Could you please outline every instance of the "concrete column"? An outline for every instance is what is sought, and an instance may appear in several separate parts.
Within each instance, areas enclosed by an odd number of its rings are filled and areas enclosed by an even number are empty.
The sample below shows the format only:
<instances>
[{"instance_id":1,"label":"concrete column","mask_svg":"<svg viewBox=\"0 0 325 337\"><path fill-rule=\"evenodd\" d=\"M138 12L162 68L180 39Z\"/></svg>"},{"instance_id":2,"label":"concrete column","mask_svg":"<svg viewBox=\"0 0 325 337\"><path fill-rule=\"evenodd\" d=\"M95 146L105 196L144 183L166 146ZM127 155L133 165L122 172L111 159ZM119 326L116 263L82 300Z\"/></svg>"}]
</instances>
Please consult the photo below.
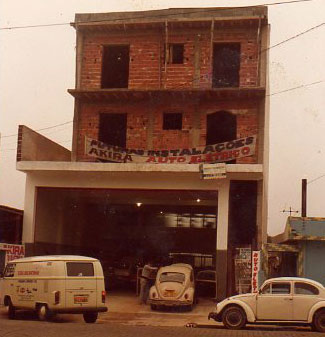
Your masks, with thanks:
<instances>
[{"instance_id":1,"label":"concrete column","mask_svg":"<svg viewBox=\"0 0 325 337\"><path fill-rule=\"evenodd\" d=\"M36 199L36 189L30 174L28 174L26 178L25 193L24 215L23 218L23 226L22 241L26 247L26 256L33 255L34 236L35 228L35 221Z\"/></svg>"},{"instance_id":2,"label":"concrete column","mask_svg":"<svg viewBox=\"0 0 325 337\"><path fill-rule=\"evenodd\" d=\"M218 191L218 205L217 228L216 253L216 260L217 282L217 289L216 294L217 300L221 300L225 298L227 293L227 260L228 238L228 231L229 209L229 200L230 182L229 180L225 180Z\"/></svg>"}]
</instances>

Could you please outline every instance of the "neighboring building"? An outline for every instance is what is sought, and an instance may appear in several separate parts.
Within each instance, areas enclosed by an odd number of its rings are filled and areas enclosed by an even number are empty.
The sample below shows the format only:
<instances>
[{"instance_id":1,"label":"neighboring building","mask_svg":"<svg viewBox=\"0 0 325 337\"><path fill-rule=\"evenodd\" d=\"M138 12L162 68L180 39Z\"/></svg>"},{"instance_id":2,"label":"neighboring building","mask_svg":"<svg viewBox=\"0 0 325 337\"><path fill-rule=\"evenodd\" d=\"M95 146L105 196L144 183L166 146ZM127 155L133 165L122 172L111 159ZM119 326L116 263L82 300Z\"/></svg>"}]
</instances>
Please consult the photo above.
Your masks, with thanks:
<instances>
[{"instance_id":1,"label":"neighboring building","mask_svg":"<svg viewBox=\"0 0 325 337\"><path fill-rule=\"evenodd\" d=\"M266 251L268 251L268 277L277 276L295 276L306 277L317 281L325 285L325 266L323 260L325 253L325 218L305 217L288 217L285 229L283 233L270 238L271 244L266 245Z\"/></svg>"},{"instance_id":2,"label":"neighboring building","mask_svg":"<svg viewBox=\"0 0 325 337\"><path fill-rule=\"evenodd\" d=\"M267 54L269 32L266 7L259 6L246 8L200 8L97 14L77 14L73 25L77 31L76 62L76 88L68 91L75 99L73 142L72 153L23 126L19 130L19 144L16 167L27 174L23 240L28 254L73 253L94 255L109 263L114 260L130 258L144 260L151 256L162 259L172 255L192 257L194 266L217 268L217 297L222 298L235 291L241 274L235 264L237 248L259 249L266 240L268 153ZM199 165L201 160L226 163L222 179L201 179Z\"/></svg>"},{"instance_id":3,"label":"neighboring building","mask_svg":"<svg viewBox=\"0 0 325 337\"><path fill-rule=\"evenodd\" d=\"M0 205L0 272L2 272L7 261L24 255L24 248L21 244L22 238L23 212L22 210L2 205Z\"/></svg>"},{"instance_id":4,"label":"neighboring building","mask_svg":"<svg viewBox=\"0 0 325 337\"><path fill-rule=\"evenodd\" d=\"M23 214L23 210L18 209L2 205L0 205L0 243L16 244L20 244L22 239L22 234Z\"/></svg>"}]
</instances>

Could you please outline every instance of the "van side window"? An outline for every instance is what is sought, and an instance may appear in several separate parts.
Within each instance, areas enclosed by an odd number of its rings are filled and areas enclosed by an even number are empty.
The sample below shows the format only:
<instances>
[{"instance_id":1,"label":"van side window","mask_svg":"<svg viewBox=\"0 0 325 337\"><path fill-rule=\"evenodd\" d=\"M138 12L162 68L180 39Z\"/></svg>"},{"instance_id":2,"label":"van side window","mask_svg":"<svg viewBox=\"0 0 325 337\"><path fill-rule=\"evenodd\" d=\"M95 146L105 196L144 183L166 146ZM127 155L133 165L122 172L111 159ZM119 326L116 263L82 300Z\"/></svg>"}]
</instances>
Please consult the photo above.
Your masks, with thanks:
<instances>
[{"instance_id":1,"label":"van side window","mask_svg":"<svg viewBox=\"0 0 325 337\"><path fill-rule=\"evenodd\" d=\"M68 262L66 263L67 269L67 276L74 277L81 277L94 276L94 270L93 263L73 262Z\"/></svg>"},{"instance_id":2,"label":"van side window","mask_svg":"<svg viewBox=\"0 0 325 337\"><path fill-rule=\"evenodd\" d=\"M10 263L8 265L7 263L7 267L6 265L4 276L7 277L13 277L14 275L16 264Z\"/></svg>"}]
</instances>

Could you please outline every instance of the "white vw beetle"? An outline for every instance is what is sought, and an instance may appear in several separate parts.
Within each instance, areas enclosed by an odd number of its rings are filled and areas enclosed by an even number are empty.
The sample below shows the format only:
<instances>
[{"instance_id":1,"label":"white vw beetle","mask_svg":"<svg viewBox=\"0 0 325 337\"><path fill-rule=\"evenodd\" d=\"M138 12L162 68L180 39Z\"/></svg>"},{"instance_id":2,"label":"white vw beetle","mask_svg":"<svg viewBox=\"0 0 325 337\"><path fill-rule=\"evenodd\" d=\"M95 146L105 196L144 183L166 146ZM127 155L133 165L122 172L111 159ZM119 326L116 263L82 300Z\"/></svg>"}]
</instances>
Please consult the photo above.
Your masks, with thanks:
<instances>
[{"instance_id":1,"label":"white vw beetle","mask_svg":"<svg viewBox=\"0 0 325 337\"><path fill-rule=\"evenodd\" d=\"M284 323L293 325L297 324L310 325L316 330L320 332L325 332L325 287L321 284L310 279L293 277L282 277L266 280L257 294L252 293L234 296L228 298L217 304L215 311L211 312L208 317L221 322L229 329L239 329L245 326L246 323L252 323L275 324Z\"/></svg>"},{"instance_id":2,"label":"white vw beetle","mask_svg":"<svg viewBox=\"0 0 325 337\"><path fill-rule=\"evenodd\" d=\"M158 305L169 306L186 306L191 310L194 302L194 276L192 267L187 264L176 263L169 266L161 267L157 274L155 285L150 288L148 303L150 303L152 309L155 310Z\"/></svg>"}]
</instances>

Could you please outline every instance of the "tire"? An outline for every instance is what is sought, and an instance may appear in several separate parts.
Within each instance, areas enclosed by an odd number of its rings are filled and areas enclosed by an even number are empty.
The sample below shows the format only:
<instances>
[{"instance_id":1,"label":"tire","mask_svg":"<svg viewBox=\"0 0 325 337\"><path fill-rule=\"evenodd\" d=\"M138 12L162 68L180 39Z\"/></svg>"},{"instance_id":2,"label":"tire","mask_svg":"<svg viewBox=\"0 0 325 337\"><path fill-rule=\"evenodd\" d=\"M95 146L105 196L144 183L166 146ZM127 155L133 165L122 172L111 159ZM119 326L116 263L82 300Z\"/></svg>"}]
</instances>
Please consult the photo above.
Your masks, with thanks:
<instances>
[{"instance_id":1,"label":"tire","mask_svg":"<svg viewBox=\"0 0 325 337\"><path fill-rule=\"evenodd\" d=\"M49 320L52 316L52 314L48 308L48 306L44 304L40 304L37 308L37 315L39 320L41 321L45 321Z\"/></svg>"},{"instance_id":2,"label":"tire","mask_svg":"<svg viewBox=\"0 0 325 337\"><path fill-rule=\"evenodd\" d=\"M323 309L316 312L313 318L313 322L312 325L313 329L319 332L325 332L325 309Z\"/></svg>"},{"instance_id":3,"label":"tire","mask_svg":"<svg viewBox=\"0 0 325 337\"><path fill-rule=\"evenodd\" d=\"M15 319L16 311L16 310L12 303L10 298L8 298L6 305L5 304L7 313L9 319Z\"/></svg>"},{"instance_id":4,"label":"tire","mask_svg":"<svg viewBox=\"0 0 325 337\"><path fill-rule=\"evenodd\" d=\"M98 313L96 312L88 312L83 314L84 321L87 323L95 323L98 317Z\"/></svg>"},{"instance_id":5,"label":"tire","mask_svg":"<svg viewBox=\"0 0 325 337\"><path fill-rule=\"evenodd\" d=\"M222 315L222 321L225 327L229 329L238 330L242 328L246 325L246 315L244 311L239 307L235 306L228 306L230 307L226 308Z\"/></svg>"}]
</instances>

